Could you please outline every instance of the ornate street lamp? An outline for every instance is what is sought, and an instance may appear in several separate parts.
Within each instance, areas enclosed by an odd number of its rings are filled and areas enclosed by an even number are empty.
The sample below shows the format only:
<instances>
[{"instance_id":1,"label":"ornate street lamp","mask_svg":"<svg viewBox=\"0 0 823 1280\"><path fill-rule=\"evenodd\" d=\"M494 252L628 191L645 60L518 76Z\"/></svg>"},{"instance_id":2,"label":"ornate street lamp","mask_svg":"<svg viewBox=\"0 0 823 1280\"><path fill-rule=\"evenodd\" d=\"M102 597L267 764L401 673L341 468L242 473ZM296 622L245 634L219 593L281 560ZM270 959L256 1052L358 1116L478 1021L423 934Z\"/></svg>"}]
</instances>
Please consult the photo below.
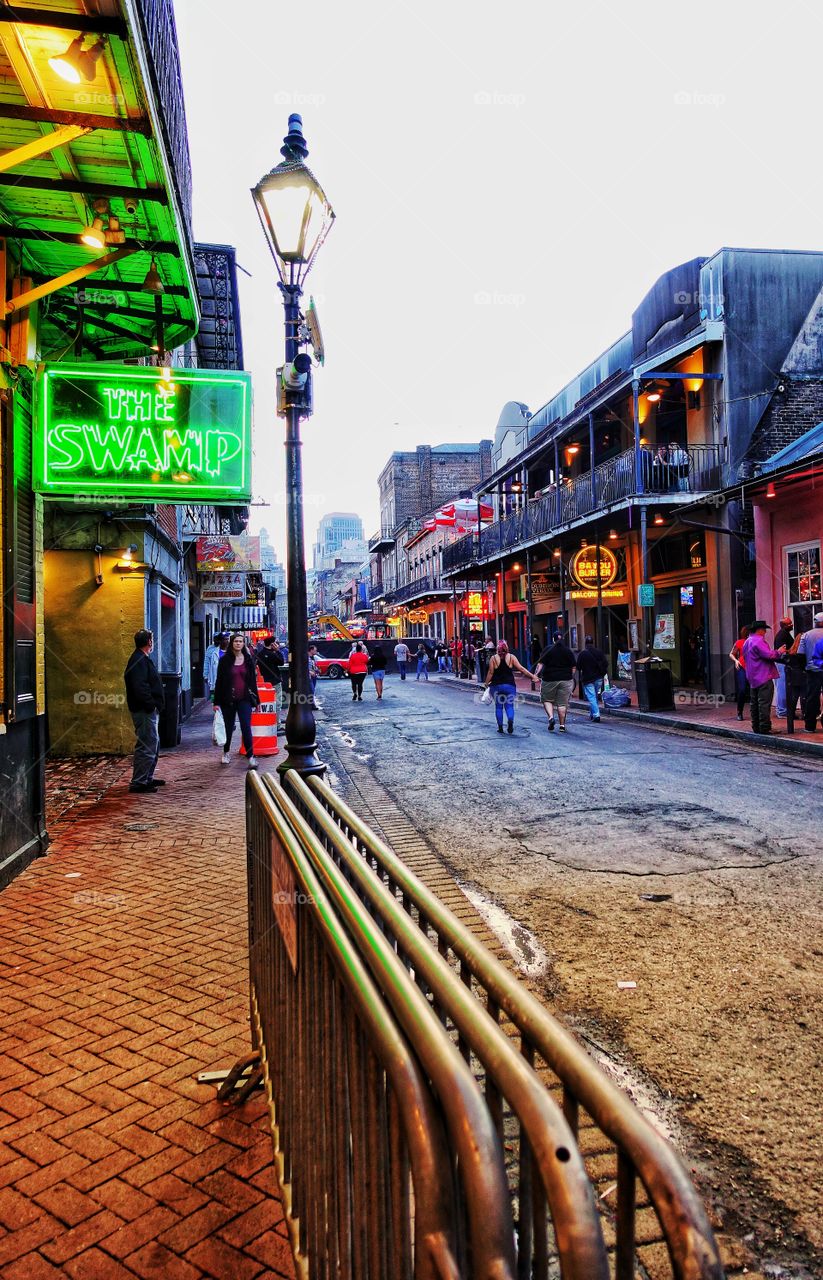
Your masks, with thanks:
<instances>
[{"instance_id":1,"label":"ornate street lamp","mask_svg":"<svg viewBox=\"0 0 823 1280\"><path fill-rule=\"evenodd\" d=\"M290 656L290 699L286 722L286 758L277 768L281 774L294 768L303 776L323 774L326 766L316 756L316 730L308 671L307 600L303 518L300 420L312 413L311 357L298 349L305 343L299 308L303 282L334 220L334 213L316 179L304 162L308 152L303 134L301 115L291 114L281 153L284 159L252 189L252 196L277 269L285 314L285 364L278 372L277 413L286 419L287 557L288 632Z\"/></svg>"}]
</instances>

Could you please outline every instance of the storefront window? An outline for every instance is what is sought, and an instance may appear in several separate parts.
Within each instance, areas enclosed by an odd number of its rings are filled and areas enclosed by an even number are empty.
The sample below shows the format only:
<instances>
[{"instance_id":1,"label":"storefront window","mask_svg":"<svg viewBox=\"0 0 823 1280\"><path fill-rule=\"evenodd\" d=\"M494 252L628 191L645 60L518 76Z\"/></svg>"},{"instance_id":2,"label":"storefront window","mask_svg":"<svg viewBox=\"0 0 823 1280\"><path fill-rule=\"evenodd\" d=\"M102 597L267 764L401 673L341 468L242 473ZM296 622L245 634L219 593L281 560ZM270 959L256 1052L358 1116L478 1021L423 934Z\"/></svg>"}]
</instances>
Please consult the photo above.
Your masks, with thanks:
<instances>
[{"instance_id":1,"label":"storefront window","mask_svg":"<svg viewBox=\"0 0 823 1280\"><path fill-rule=\"evenodd\" d=\"M798 630L805 630L811 627L813 614L823 605L823 585L821 579L821 549L819 543L812 543L785 548L786 564L786 599L794 617L795 625Z\"/></svg>"}]
</instances>

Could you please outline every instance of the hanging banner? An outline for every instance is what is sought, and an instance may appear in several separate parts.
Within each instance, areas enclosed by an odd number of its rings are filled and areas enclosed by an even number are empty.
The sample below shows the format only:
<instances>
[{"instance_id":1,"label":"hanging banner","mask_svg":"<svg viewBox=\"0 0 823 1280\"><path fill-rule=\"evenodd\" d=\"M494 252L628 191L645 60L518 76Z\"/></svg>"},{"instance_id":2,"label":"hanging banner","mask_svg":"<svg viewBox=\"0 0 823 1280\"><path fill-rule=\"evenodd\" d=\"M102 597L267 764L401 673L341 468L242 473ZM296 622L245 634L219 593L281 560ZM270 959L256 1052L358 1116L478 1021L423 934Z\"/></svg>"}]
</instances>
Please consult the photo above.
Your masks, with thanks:
<instances>
[{"instance_id":1,"label":"hanging banner","mask_svg":"<svg viewBox=\"0 0 823 1280\"><path fill-rule=\"evenodd\" d=\"M233 602L243 604L247 602L247 582L245 573L216 573L203 578L200 588L200 597L203 602Z\"/></svg>"},{"instance_id":2,"label":"hanging banner","mask_svg":"<svg viewBox=\"0 0 823 1280\"><path fill-rule=\"evenodd\" d=\"M136 503L247 502L251 499L251 379L248 373L117 365L104 363L41 365L35 385L36 407L33 431L33 481L36 492L92 499L96 496Z\"/></svg>"},{"instance_id":3,"label":"hanging banner","mask_svg":"<svg viewBox=\"0 0 823 1280\"><path fill-rule=\"evenodd\" d=\"M199 573L213 573L233 571L259 570L261 566L260 561L260 537L243 534L235 536L202 536L197 538L196 547L196 566Z\"/></svg>"}]
</instances>

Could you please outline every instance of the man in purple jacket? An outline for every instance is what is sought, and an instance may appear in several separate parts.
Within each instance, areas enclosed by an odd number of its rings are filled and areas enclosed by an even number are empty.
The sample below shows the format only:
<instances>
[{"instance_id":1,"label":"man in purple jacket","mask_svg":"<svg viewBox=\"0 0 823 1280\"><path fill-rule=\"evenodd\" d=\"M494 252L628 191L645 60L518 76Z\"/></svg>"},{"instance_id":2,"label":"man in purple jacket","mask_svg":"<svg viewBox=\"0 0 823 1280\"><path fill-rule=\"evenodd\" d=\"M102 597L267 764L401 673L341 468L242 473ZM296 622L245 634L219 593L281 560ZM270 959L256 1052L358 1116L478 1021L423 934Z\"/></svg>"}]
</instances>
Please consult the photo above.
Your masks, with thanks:
<instances>
[{"instance_id":1,"label":"man in purple jacket","mask_svg":"<svg viewBox=\"0 0 823 1280\"><path fill-rule=\"evenodd\" d=\"M785 645L777 650L770 648L765 641L765 633L770 627L765 620L755 620L751 626L750 633L743 646L746 674L751 690L750 708L753 733L765 735L771 733L771 707L774 695L774 684L779 672L774 661L785 653Z\"/></svg>"}]
</instances>

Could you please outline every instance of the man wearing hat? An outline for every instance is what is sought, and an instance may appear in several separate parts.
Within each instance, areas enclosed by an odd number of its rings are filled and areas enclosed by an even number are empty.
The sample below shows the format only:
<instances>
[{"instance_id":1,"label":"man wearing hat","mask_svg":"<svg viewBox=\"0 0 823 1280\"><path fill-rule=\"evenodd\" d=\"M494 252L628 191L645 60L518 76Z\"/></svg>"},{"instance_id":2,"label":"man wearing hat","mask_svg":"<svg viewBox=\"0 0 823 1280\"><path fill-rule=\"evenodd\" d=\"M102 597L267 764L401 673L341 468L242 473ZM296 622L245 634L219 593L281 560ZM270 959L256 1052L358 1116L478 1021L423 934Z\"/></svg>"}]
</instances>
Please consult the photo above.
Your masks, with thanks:
<instances>
[{"instance_id":1,"label":"man wearing hat","mask_svg":"<svg viewBox=\"0 0 823 1280\"><path fill-rule=\"evenodd\" d=\"M823 685L823 612L819 612L814 615L814 627L804 634L799 644L797 652L806 658L805 677L805 692L803 708L806 732L815 732L821 708L821 692Z\"/></svg>"},{"instance_id":2,"label":"man wearing hat","mask_svg":"<svg viewBox=\"0 0 823 1280\"><path fill-rule=\"evenodd\" d=\"M774 640L775 648L785 647L786 652L790 651L794 641L793 630L793 618L789 614L785 614L780 620L780 625ZM776 713L778 717L783 718L787 716L787 703L786 686L787 670L785 665L779 665L778 672L776 694L776 700L777 704Z\"/></svg>"},{"instance_id":3,"label":"man wearing hat","mask_svg":"<svg viewBox=\"0 0 823 1280\"><path fill-rule=\"evenodd\" d=\"M779 673L774 661L785 653L785 646L779 650L771 649L765 641L765 632L771 628L765 620L759 619L752 623L750 633L743 646L746 675L749 681L751 692L750 708L753 733L766 735L771 733L771 707L774 695L774 685Z\"/></svg>"}]
</instances>

